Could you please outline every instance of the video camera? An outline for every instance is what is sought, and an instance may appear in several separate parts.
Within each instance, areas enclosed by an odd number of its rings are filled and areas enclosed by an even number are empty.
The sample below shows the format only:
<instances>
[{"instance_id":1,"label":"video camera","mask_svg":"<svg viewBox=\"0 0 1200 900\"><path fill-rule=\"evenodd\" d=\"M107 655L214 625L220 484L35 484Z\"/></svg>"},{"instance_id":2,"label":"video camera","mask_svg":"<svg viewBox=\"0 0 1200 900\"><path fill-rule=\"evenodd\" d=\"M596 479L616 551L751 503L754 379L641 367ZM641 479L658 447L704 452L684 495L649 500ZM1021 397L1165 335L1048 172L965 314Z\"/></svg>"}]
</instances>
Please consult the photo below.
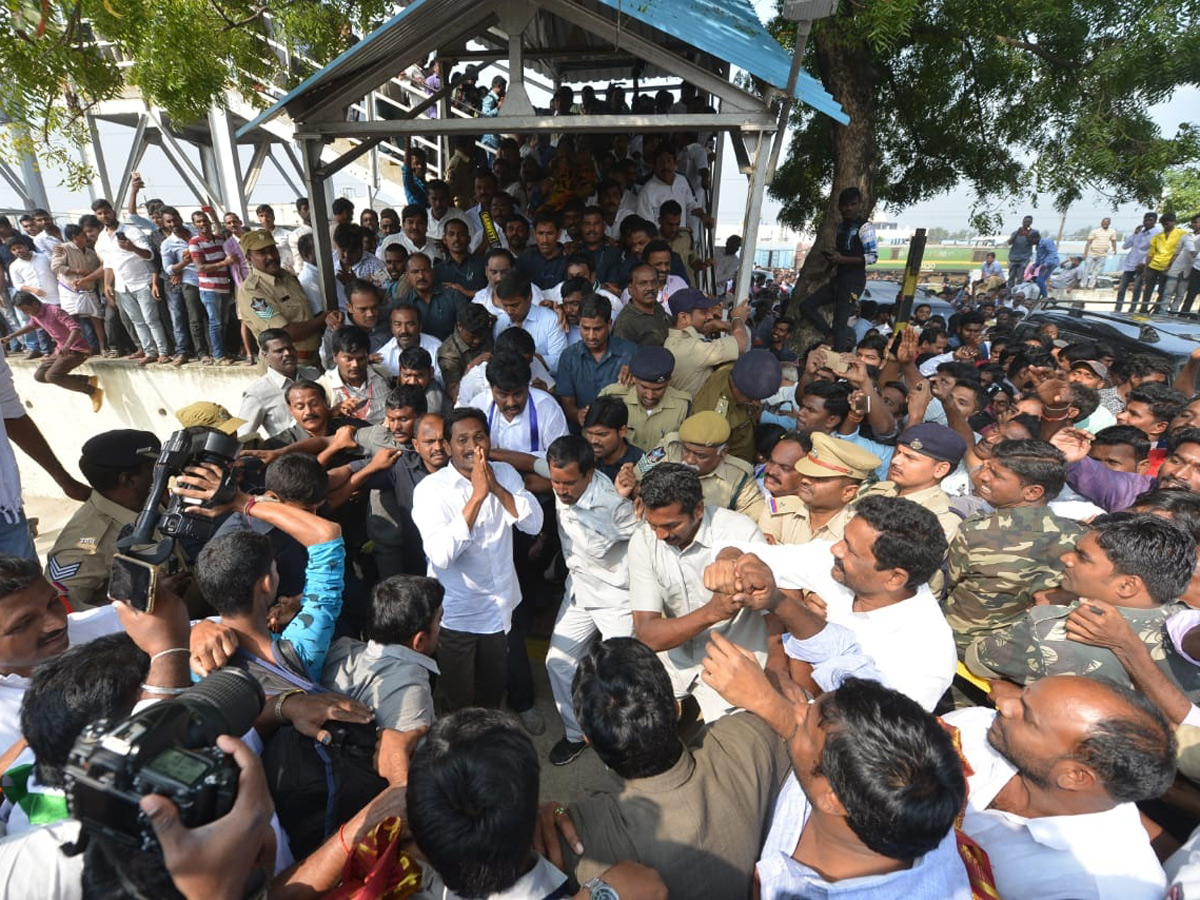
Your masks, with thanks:
<instances>
[{"instance_id":1,"label":"video camera","mask_svg":"<svg viewBox=\"0 0 1200 900\"><path fill-rule=\"evenodd\" d=\"M224 667L173 699L158 702L114 725L106 719L90 725L76 740L65 769L65 790L71 815L82 823L85 832L98 833L130 847L149 851L158 845L152 828L138 806L140 798L149 794L165 795L178 806L181 822L190 829L213 821L229 812L236 800L239 770L234 760L215 746L216 737L223 734L241 735L249 731L264 705L264 693L258 681L241 669Z\"/></svg>"},{"instance_id":2,"label":"video camera","mask_svg":"<svg viewBox=\"0 0 1200 900\"><path fill-rule=\"evenodd\" d=\"M237 483L233 469L240 445L236 437L206 426L194 426L175 432L163 446L155 465L151 490L130 535L119 540L110 572L108 595L110 599L123 601L140 611L151 611L158 577L165 570L170 575L176 538L190 538L202 542L211 537L214 525L211 519L187 514L187 507L197 505L212 507L228 503L236 495ZM209 462L221 468L223 475L220 486L211 499L202 503L173 494L168 498L165 508L159 509L171 477L179 476L186 468ZM155 538L156 529L164 536L160 541Z\"/></svg>"}]
</instances>

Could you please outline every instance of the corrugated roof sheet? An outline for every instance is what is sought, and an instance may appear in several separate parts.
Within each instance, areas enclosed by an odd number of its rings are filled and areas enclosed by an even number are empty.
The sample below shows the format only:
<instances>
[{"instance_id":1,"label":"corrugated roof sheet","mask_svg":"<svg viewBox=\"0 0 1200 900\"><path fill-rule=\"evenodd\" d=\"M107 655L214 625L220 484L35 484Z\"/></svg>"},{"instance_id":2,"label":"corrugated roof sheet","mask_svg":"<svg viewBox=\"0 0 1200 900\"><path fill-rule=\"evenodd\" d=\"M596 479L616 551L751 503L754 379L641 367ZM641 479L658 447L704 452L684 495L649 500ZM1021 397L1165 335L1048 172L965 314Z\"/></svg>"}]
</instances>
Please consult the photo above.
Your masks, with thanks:
<instances>
[{"instance_id":1,"label":"corrugated roof sheet","mask_svg":"<svg viewBox=\"0 0 1200 900\"><path fill-rule=\"evenodd\" d=\"M313 75L236 133L240 137L287 110L295 119L368 70L386 63L391 64L390 77L436 48L482 32L495 7L486 0L414 0L407 7ZM651 28L716 59L724 60L780 89L785 88L792 58L766 30L749 0L597 0L601 8L614 12L614 26L627 18L639 23L637 31ZM850 120L838 104L813 77L801 72L797 82L795 98L844 124ZM559 32L552 23L533 21L526 36L526 44L535 47ZM430 43L433 35L454 29L455 23L462 24L456 37ZM545 10L538 12L539 19L549 16ZM597 47L603 45L603 39L596 38Z\"/></svg>"},{"instance_id":2,"label":"corrugated roof sheet","mask_svg":"<svg viewBox=\"0 0 1200 900\"><path fill-rule=\"evenodd\" d=\"M786 88L792 57L767 31L749 0L598 0L619 15L633 18L748 72L781 90ZM845 124L850 120L840 106L815 78L801 71L797 81L795 98Z\"/></svg>"}]
</instances>

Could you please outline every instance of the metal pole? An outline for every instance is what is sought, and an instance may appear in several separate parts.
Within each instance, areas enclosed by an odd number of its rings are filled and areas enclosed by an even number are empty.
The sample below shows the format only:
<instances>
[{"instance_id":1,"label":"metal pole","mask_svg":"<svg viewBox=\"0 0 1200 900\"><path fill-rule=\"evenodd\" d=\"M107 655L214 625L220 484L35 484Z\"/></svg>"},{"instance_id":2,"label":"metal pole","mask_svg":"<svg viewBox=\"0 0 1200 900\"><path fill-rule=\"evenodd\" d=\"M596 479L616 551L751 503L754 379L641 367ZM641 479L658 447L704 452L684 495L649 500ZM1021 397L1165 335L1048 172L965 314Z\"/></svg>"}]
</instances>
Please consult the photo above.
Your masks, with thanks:
<instances>
[{"instance_id":1,"label":"metal pole","mask_svg":"<svg viewBox=\"0 0 1200 900\"><path fill-rule=\"evenodd\" d=\"M904 278L897 302L897 314L895 330L897 337L906 327L911 314L926 242L926 228L918 228L910 242L906 261Z\"/></svg>"},{"instance_id":2,"label":"metal pole","mask_svg":"<svg viewBox=\"0 0 1200 900\"><path fill-rule=\"evenodd\" d=\"M755 247L766 182L766 158L764 154L769 154L772 138L768 132L759 132L758 144L754 156L752 173L749 180L741 255L734 294L734 305L749 299L749 286L754 263ZM740 140L741 136L735 133L734 140ZM774 139L779 140L781 135L775 134Z\"/></svg>"},{"instance_id":3,"label":"metal pole","mask_svg":"<svg viewBox=\"0 0 1200 900\"><path fill-rule=\"evenodd\" d=\"M304 165L304 180L310 206L312 234L314 241L315 262L318 268L325 309L333 311L338 309L334 267L332 238L329 226L329 199L326 180L318 174L321 164L322 141L317 140L304 140L299 142Z\"/></svg>"},{"instance_id":4,"label":"metal pole","mask_svg":"<svg viewBox=\"0 0 1200 900\"><path fill-rule=\"evenodd\" d=\"M793 55L785 94L780 112L780 127L770 155L766 177L768 182L773 179L780 151L794 101L794 95L808 39L813 23L811 19L797 22L797 30Z\"/></svg>"}]
</instances>

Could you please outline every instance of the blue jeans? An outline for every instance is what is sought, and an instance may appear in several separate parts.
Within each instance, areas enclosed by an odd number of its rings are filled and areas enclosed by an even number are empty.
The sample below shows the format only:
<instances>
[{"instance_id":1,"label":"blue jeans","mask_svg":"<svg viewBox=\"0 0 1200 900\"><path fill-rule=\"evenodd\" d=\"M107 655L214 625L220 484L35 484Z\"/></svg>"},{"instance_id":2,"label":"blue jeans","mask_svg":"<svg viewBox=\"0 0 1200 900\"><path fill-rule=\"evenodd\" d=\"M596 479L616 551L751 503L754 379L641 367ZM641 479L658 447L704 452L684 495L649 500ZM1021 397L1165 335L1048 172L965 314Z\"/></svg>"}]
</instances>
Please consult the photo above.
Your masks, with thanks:
<instances>
[{"instance_id":1,"label":"blue jeans","mask_svg":"<svg viewBox=\"0 0 1200 900\"><path fill-rule=\"evenodd\" d=\"M166 301L170 315L175 351L177 355L186 355L190 353L189 336L187 327L188 321L186 306L181 288L175 288L167 286L165 290Z\"/></svg>"},{"instance_id":2,"label":"blue jeans","mask_svg":"<svg viewBox=\"0 0 1200 900\"><path fill-rule=\"evenodd\" d=\"M1047 280L1051 273L1053 267L1045 265L1038 267L1035 280L1039 288L1039 297L1044 299L1048 295Z\"/></svg>"},{"instance_id":3,"label":"blue jeans","mask_svg":"<svg viewBox=\"0 0 1200 900\"><path fill-rule=\"evenodd\" d=\"M162 325L150 287L116 292L116 299L121 309L131 321L142 349L148 355L166 356L169 351L165 330Z\"/></svg>"},{"instance_id":4,"label":"blue jeans","mask_svg":"<svg viewBox=\"0 0 1200 900\"><path fill-rule=\"evenodd\" d=\"M24 512L17 513L18 519L14 522L8 522L0 518L0 554L7 554L25 558L37 558L35 547Z\"/></svg>"},{"instance_id":5,"label":"blue jeans","mask_svg":"<svg viewBox=\"0 0 1200 900\"><path fill-rule=\"evenodd\" d=\"M224 349L222 335L224 324L224 317L225 305L229 295L225 293L201 290L200 298L208 318L208 327L209 343L212 350L212 354L215 359L220 359L224 357Z\"/></svg>"}]
</instances>

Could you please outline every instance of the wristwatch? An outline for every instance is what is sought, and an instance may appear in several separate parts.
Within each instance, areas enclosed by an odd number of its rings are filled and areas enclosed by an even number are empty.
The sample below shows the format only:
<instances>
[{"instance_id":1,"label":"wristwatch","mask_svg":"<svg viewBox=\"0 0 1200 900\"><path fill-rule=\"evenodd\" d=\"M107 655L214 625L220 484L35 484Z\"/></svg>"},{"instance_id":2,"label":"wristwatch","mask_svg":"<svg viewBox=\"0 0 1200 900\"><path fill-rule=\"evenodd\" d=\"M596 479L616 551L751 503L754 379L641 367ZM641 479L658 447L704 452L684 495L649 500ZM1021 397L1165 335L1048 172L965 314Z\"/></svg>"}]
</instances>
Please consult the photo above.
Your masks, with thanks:
<instances>
[{"instance_id":1,"label":"wristwatch","mask_svg":"<svg viewBox=\"0 0 1200 900\"><path fill-rule=\"evenodd\" d=\"M583 887L588 890L591 900L620 900L619 893L599 876L597 876L588 881Z\"/></svg>"}]
</instances>

